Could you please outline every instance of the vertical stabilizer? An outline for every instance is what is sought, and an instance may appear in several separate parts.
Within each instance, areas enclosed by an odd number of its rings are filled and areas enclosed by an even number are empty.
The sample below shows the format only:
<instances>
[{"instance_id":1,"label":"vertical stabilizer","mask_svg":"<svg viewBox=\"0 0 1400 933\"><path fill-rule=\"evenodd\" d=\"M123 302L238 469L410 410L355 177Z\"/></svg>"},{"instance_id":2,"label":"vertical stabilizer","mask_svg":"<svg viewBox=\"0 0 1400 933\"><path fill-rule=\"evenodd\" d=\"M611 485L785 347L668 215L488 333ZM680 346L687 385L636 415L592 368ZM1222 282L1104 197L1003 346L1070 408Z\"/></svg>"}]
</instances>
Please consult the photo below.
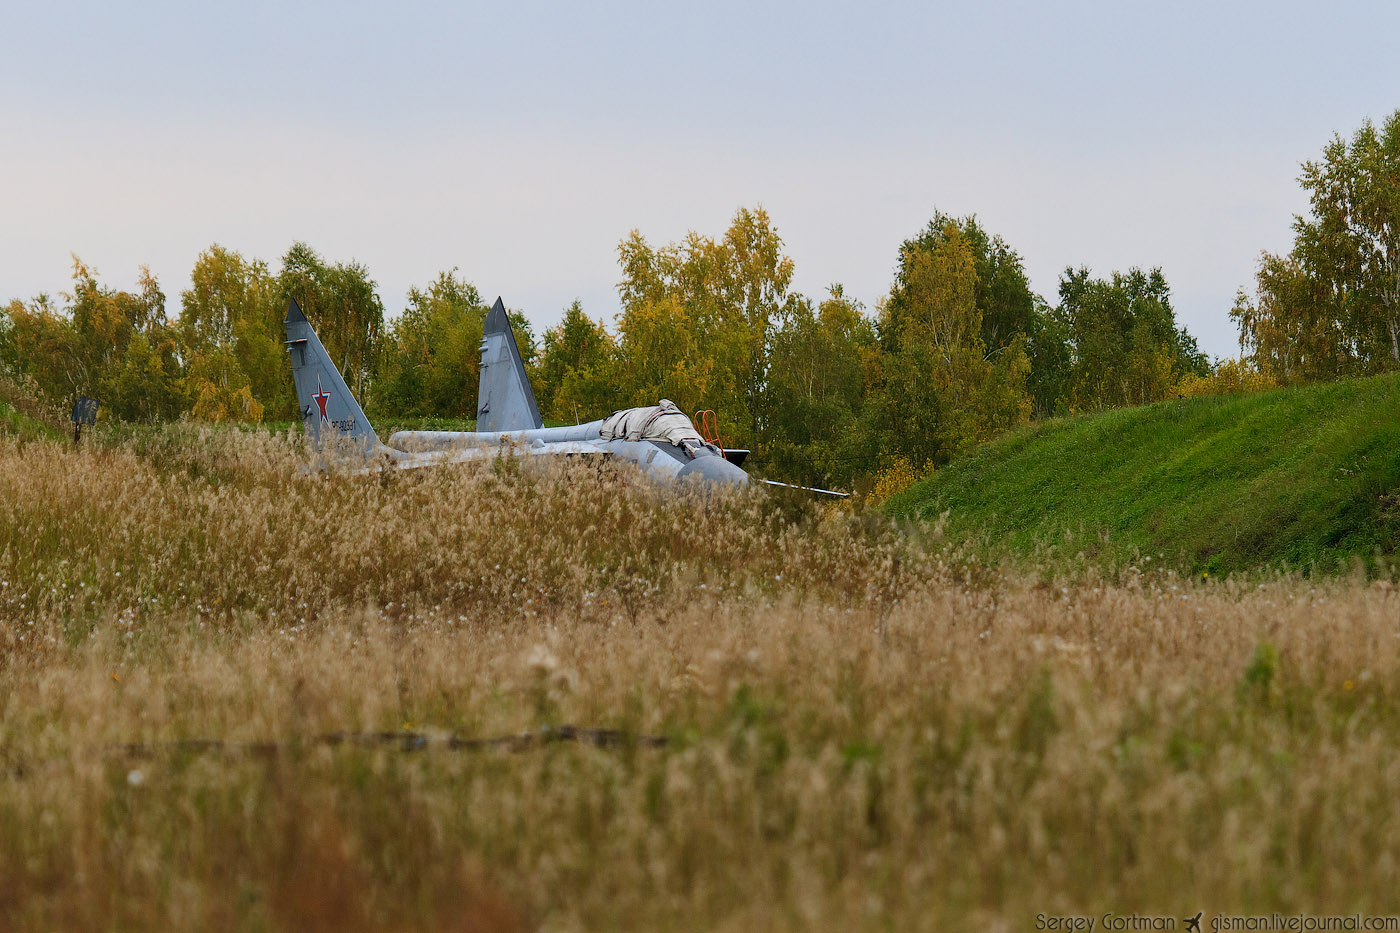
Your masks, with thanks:
<instances>
[{"instance_id":1,"label":"vertical stabilizer","mask_svg":"<svg viewBox=\"0 0 1400 933\"><path fill-rule=\"evenodd\" d=\"M333 442L344 441L348 446L360 448L367 452L379 446L379 441L368 420L296 302L292 299L285 319L286 343L290 357L299 408L306 432L319 449Z\"/></svg>"},{"instance_id":2,"label":"vertical stabilizer","mask_svg":"<svg viewBox=\"0 0 1400 933\"><path fill-rule=\"evenodd\" d=\"M480 432L514 431L541 428L543 424L531 386L502 301L499 296L484 322L476 430Z\"/></svg>"}]
</instances>

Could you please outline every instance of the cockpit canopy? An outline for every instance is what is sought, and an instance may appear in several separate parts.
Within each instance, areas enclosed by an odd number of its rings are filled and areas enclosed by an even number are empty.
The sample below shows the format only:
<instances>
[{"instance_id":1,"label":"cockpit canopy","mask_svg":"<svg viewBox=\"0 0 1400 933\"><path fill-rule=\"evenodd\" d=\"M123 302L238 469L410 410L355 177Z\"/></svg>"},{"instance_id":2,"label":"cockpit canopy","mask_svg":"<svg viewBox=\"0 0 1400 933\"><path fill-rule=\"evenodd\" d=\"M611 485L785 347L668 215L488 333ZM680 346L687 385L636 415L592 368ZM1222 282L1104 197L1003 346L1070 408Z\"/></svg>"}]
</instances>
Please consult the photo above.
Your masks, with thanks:
<instances>
[{"instance_id":1,"label":"cockpit canopy","mask_svg":"<svg viewBox=\"0 0 1400 933\"><path fill-rule=\"evenodd\" d=\"M603 422L600 431L601 439L623 439L631 441L665 441L675 446L681 446L687 441L694 441L703 446L704 440L690 419L670 399L661 399L658 405L627 409L616 411Z\"/></svg>"}]
</instances>

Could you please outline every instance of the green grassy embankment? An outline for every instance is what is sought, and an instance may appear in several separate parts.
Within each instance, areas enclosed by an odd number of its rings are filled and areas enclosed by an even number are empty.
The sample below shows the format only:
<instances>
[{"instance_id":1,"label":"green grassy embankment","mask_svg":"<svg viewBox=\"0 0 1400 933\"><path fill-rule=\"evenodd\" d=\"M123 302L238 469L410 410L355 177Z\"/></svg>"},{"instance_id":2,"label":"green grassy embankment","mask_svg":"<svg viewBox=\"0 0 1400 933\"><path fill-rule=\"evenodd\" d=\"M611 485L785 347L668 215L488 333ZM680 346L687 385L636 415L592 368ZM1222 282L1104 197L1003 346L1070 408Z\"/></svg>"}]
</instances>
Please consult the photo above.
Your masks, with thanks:
<instances>
[{"instance_id":1,"label":"green grassy embankment","mask_svg":"<svg viewBox=\"0 0 1400 933\"><path fill-rule=\"evenodd\" d=\"M1336 570L1357 561L1393 560L1400 542L1400 373L1244 396L1205 397L1049 421L994 441L949 464L890 501L891 513L932 519L946 511L948 533L979 537L988 547L1028 558L1082 550L1093 556L1131 559L1138 553L1200 572L1228 572L1283 564L1296 569Z\"/></svg>"},{"instance_id":2,"label":"green grassy embankment","mask_svg":"<svg viewBox=\"0 0 1400 933\"><path fill-rule=\"evenodd\" d=\"M25 440L51 439L60 437L59 432L42 422L23 413L4 400L0 400L0 436L16 436Z\"/></svg>"}]
</instances>

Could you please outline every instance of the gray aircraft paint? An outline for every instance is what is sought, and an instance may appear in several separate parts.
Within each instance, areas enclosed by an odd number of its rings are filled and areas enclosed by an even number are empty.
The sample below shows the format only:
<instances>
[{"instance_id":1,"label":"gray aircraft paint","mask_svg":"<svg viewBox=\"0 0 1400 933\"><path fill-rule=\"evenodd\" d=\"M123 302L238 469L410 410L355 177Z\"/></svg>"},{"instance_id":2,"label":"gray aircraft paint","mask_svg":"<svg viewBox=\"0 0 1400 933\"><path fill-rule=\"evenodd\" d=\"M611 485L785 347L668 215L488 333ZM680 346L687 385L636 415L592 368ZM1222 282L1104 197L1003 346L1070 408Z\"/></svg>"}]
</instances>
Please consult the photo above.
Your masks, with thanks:
<instances>
[{"instance_id":1,"label":"gray aircraft paint","mask_svg":"<svg viewBox=\"0 0 1400 933\"><path fill-rule=\"evenodd\" d=\"M542 428L543 423L502 299L498 297L484 322L481 351L479 391L477 411L477 428L484 433Z\"/></svg>"},{"instance_id":2,"label":"gray aircraft paint","mask_svg":"<svg viewBox=\"0 0 1400 933\"><path fill-rule=\"evenodd\" d=\"M382 443L296 301L291 300L285 321L286 339L299 406L306 433L317 450L335 457L338 466L359 472L391 465L400 468L414 468L456 462L489 459L500 451L480 446L461 446L457 449L407 451ZM512 453L523 456L564 454L597 455L601 452L591 445L565 444L528 444L510 449Z\"/></svg>"},{"instance_id":3,"label":"gray aircraft paint","mask_svg":"<svg viewBox=\"0 0 1400 933\"><path fill-rule=\"evenodd\" d=\"M389 440L390 445L403 450L444 453L464 448L483 447L488 449L536 444L586 443L616 459L635 463L655 479L674 479L696 475L712 481L744 484L748 478L745 472L708 448L699 449L693 458L676 446L650 441L633 441L622 439L601 439L600 432L603 419L581 425L506 432L407 431L394 433Z\"/></svg>"},{"instance_id":4,"label":"gray aircraft paint","mask_svg":"<svg viewBox=\"0 0 1400 933\"><path fill-rule=\"evenodd\" d=\"M648 440L638 441L601 438L603 419L579 425L545 428L502 302L499 296L485 322L478 402L478 429L473 432L396 432L388 441L394 448L418 451L442 451L482 446L493 447L567 443L586 443L614 458L635 463L654 480L671 480L695 477L714 482L740 485L749 483L748 474L707 445L692 450Z\"/></svg>"},{"instance_id":5,"label":"gray aircraft paint","mask_svg":"<svg viewBox=\"0 0 1400 933\"><path fill-rule=\"evenodd\" d=\"M360 472L388 467L411 468L507 456L603 456L634 463L656 481L696 478L723 484L747 484L748 475L708 446L692 450L646 440L602 439L602 420L571 426L544 428L502 301L498 298L486 321L482 345L482 372L477 410L490 428L480 432L397 432L383 445L296 302L291 300L285 321L286 337L300 409L308 436L318 450L338 454L338 466Z\"/></svg>"},{"instance_id":6,"label":"gray aircraft paint","mask_svg":"<svg viewBox=\"0 0 1400 933\"><path fill-rule=\"evenodd\" d=\"M285 320L286 338L301 417L307 434L318 448L324 449L332 443L349 442L346 446L359 448L368 453L382 446L370 423L298 305L293 298L289 303L289 309Z\"/></svg>"}]
</instances>

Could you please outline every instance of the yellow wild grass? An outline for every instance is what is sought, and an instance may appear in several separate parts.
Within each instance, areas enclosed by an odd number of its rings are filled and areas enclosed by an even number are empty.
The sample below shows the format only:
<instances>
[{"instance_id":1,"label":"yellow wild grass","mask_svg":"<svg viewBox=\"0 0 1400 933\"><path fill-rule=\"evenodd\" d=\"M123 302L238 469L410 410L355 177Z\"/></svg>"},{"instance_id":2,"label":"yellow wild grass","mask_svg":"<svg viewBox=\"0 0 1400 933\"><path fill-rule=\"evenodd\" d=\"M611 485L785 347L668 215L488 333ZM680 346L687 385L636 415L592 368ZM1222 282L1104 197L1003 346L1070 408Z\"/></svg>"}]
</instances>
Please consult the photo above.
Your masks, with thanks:
<instances>
[{"instance_id":1,"label":"yellow wild grass","mask_svg":"<svg viewBox=\"0 0 1400 933\"><path fill-rule=\"evenodd\" d=\"M1116 567L1057 578L1030 568L977 566L935 532L749 494L665 495L631 475L582 466L457 468L382 477L305 477L289 439L208 431L77 452L54 444L0 445L0 927L33 929L1034 929L1036 913L1390 912L1400 880L1398 656L1400 600L1387 582L1276 577L1215 583ZM313 737L345 729L495 736L565 722L666 736L665 748L549 745L522 753L325 745ZM190 738L281 743L274 749L161 745Z\"/></svg>"}]
</instances>

